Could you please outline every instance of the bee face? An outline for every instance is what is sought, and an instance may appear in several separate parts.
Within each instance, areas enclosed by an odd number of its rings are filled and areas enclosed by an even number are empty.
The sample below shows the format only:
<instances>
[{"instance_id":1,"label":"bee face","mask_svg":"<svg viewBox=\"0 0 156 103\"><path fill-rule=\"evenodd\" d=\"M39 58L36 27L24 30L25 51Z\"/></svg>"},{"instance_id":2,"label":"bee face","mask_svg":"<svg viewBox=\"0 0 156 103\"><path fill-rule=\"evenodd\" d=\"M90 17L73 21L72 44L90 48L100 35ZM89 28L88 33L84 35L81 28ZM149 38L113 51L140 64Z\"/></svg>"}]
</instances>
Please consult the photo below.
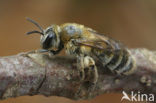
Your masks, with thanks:
<instances>
[{"instance_id":1,"label":"bee face","mask_svg":"<svg viewBox=\"0 0 156 103\"><path fill-rule=\"evenodd\" d=\"M36 33L41 34L40 41L42 48L47 50L53 48L51 49L55 48L53 49L58 49L58 48L60 44L60 36L59 35L60 31L60 27L56 25L49 26L49 27L44 30L42 28L40 25L31 19L29 18L27 18L27 20L36 25L40 30L41 31L36 31L36 30L28 32L27 34L29 35L30 34Z\"/></svg>"},{"instance_id":2,"label":"bee face","mask_svg":"<svg viewBox=\"0 0 156 103\"><path fill-rule=\"evenodd\" d=\"M57 37L55 32L52 27L48 27L46 30L45 29L43 34L45 35L41 35L41 37L40 42L43 49L48 49L54 47L56 47L56 43Z\"/></svg>"}]
</instances>

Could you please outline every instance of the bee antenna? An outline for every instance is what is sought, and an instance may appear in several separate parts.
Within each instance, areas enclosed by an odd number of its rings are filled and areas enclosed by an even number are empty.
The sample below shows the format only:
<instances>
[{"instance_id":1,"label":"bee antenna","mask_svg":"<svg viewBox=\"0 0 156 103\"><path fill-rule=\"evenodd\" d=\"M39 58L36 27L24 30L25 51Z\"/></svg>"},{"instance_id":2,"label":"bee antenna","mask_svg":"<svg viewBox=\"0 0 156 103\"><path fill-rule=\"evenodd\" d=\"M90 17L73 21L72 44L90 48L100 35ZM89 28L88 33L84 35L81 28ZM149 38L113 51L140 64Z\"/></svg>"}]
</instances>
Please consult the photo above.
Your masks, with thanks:
<instances>
[{"instance_id":1,"label":"bee antenna","mask_svg":"<svg viewBox=\"0 0 156 103\"><path fill-rule=\"evenodd\" d=\"M39 33L37 34L45 35L43 33L39 31L34 30L29 32L25 33L28 35L35 33Z\"/></svg>"},{"instance_id":2,"label":"bee antenna","mask_svg":"<svg viewBox=\"0 0 156 103\"><path fill-rule=\"evenodd\" d=\"M41 31L42 35L44 31L43 30L41 26L36 22L30 18L27 17L26 19L30 22L37 26Z\"/></svg>"}]
</instances>

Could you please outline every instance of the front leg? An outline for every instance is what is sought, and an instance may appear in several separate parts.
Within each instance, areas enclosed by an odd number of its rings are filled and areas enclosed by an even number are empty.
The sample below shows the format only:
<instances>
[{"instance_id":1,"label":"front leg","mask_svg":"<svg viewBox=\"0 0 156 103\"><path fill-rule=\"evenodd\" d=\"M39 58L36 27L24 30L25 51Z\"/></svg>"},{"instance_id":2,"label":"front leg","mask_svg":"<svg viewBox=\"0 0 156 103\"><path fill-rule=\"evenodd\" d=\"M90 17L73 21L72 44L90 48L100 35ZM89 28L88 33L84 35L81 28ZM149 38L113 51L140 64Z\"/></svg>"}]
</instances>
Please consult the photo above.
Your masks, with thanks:
<instances>
[{"instance_id":1,"label":"front leg","mask_svg":"<svg viewBox=\"0 0 156 103\"><path fill-rule=\"evenodd\" d=\"M59 53L61 51L59 50L55 50L57 51L52 50L42 49L37 49L39 50L35 50L28 52L28 54L33 53L44 53L48 52L52 55L55 55Z\"/></svg>"},{"instance_id":2,"label":"front leg","mask_svg":"<svg viewBox=\"0 0 156 103\"><path fill-rule=\"evenodd\" d=\"M28 54L33 53L42 53L49 52L49 54L50 56L58 54L64 47L63 43L61 41L57 49L58 50L54 50L50 49L52 50L44 49L35 50L28 52Z\"/></svg>"},{"instance_id":3,"label":"front leg","mask_svg":"<svg viewBox=\"0 0 156 103\"><path fill-rule=\"evenodd\" d=\"M33 50L26 53L28 54L37 53L41 53L50 52L46 49L41 49L37 50Z\"/></svg>"},{"instance_id":4,"label":"front leg","mask_svg":"<svg viewBox=\"0 0 156 103\"><path fill-rule=\"evenodd\" d=\"M96 84L96 83L98 79L98 73L97 68L95 64L95 62L92 57L88 56L78 56L77 62L77 66L80 71L81 79L83 81L88 81L94 84Z\"/></svg>"}]
</instances>

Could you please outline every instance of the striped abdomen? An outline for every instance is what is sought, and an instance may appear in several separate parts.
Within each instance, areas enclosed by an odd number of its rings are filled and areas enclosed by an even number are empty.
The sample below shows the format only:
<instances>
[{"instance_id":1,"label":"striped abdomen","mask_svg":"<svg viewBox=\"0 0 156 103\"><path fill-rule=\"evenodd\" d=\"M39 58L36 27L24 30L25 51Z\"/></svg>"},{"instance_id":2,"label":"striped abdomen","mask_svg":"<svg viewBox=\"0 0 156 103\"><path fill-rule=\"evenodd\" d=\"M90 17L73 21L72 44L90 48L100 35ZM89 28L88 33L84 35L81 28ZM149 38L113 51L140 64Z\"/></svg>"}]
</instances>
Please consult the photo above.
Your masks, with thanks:
<instances>
[{"instance_id":1,"label":"striped abdomen","mask_svg":"<svg viewBox=\"0 0 156 103\"><path fill-rule=\"evenodd\" d=\"M98 54L98 57L102 63L104 67L108 68L109 69L113 72L117 73L118 74L128 74L131 69L133 69L134 65L134 61L129 52L127 51L129 50L123 49L118 49L120 50L116 50L112 52L109 51L105 52L107 51L102 52L99 56Z\"/></svg>"}]
</instances>

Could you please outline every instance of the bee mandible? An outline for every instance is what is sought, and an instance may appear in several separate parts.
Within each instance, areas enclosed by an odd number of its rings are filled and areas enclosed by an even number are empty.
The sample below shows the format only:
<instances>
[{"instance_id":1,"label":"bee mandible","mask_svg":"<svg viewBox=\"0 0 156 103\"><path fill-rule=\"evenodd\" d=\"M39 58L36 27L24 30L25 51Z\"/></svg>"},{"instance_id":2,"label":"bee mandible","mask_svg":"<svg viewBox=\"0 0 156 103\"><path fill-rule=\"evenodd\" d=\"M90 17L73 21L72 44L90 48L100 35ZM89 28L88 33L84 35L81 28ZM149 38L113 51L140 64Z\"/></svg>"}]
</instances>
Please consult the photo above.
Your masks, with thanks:
<instances>
[{"instance_id":1,"label":"bee mandible","mask_svg":"<svg viewBox=\"0 0 156 103\"><path fill-rule=\"evenodd\" d=\"M81 78L81 80L89 81L95 84L98 80L98 70L96 66L96 61L98 61L103 65L103 69L108 69L114 73L121 75L121 74L126 75L130 73L135 67L135 62L133 58L128 49L119 42L107 36L99 34L94 30L90 28L80 24L72 23L67 23L60 25L56 25L54 24L50 26L45 29L42 29L42 28L38 23L33 20L29 18L27 18L28 21L34 24L38 27L40 31L34 30L27 33L28 35L30 34L37 33L41 35L40 41L42 49L37 51L42 52L49 52L54 55L58 54L64 47L66 52L66 53L70 55L74 55L77 59L77 67L80 72Z\"/></svg>"}]
</instances>

